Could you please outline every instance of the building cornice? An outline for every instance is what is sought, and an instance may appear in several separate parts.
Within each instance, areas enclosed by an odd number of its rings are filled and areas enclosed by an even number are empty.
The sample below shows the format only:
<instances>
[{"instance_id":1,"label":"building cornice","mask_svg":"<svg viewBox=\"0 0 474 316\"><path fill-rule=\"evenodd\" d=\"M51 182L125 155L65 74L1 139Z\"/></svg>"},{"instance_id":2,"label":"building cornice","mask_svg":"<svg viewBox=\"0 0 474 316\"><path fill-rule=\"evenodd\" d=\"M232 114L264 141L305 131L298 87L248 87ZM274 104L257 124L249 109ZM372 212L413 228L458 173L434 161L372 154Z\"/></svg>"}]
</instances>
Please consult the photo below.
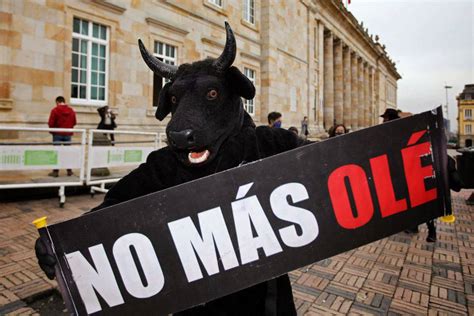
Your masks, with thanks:
<instances>
[{"instance_id":1,"label":"building cornice","mask_svg":"<svg viewBox=\"0 0 474 316\"><path fill-rule=\"evenodd\" d=\"M118 14L122 14L127 10L126 8L110 2L105 0L92 0L92 3L105 9L114 13Z\"/></svg>"},{"instance_id":2,"label":"building cornice","mask_svg":"<svg viewBox=\"0 0 474 316\"><path fill-rule=\"evenodd\" d=\"M401 76L398 72L394 63L390 59L384 48L368 34L367 29L364 29L362 24L358 22L354 15L349 11L346 8L341 0L313 0L309 1L304 1L306 5L310 6L312 12L315 11L316 12L321 11L322 7L330 8L335 11L343 17L345 21L349 24L353 31L357 34L376 56L377 61L381 59L388 69L397 79L401 79Z\"/></svg>"},{"instance_id":3,"label":"building cornice","mask_svg":"<svg viewBox=\"0 0 474 316\"><path fill-rule=\"evenodd\" d=\"M175 25L173 25L167 22L162 21L152 17L148 17L144 19L147 23L147 24L155 26L166 29L173 32L181 34L185 36L189 33L188 31Z\"/></svg>"}]
</instances>

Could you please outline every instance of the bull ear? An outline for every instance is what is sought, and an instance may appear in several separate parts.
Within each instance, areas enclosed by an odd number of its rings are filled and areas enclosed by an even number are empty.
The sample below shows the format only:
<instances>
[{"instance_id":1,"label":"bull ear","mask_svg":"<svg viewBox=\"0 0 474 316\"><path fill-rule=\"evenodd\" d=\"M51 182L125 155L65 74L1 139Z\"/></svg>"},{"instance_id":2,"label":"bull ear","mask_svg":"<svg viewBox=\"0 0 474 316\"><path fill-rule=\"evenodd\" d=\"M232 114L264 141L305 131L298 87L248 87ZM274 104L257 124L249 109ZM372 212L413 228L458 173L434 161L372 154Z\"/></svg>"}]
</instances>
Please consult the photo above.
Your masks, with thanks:
<instances>
[{"instance_id":1,"label":"bull ear","mask_svg":"<svg viewBox=\"0 0 474 316\"><path fill-rule=\"evenodd\" d=\"M158 100L157 109L155 113L155 117L160 121L161 121L170 113L171 109L171 105L168 94L168 91L171 85L171 82L169 82L161 89Z\"/></svg>"},{"instance_id":2,"label":"bull ear","mask_svg":"<svg viewBox=\"0 0 474 316\"><path fill-rule=\"evenodd\" d=\"M242 74L238 68L231 66L227 71L226 75L227 79L230 83L233 90L240 96L244 98L249 100L254 98L255 94L255 87L251 81L243 74Z\"/></svg>"}]
</instances>

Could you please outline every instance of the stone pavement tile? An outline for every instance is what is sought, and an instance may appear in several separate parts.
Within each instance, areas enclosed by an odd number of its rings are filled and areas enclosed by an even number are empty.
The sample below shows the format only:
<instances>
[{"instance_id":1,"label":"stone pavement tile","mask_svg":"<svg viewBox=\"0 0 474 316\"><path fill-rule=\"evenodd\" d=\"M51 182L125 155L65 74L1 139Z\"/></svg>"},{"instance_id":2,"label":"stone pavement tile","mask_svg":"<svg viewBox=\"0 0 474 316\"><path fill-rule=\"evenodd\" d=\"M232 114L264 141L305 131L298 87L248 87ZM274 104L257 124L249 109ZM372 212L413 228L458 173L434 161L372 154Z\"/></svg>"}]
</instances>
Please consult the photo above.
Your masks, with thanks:
<instances>
[{"instance_id":1,"label":"stone pavement tile","mask_svg":"<svg viewBox=\"0 0 474 316\"><path fill-rule=\"evenodd\" d=\"M309 270L312 273L319 275L324 278L331 279L341 270L344 265L345 262L334 257L326 259L325 259L313 264Z\"/></svg>"},{"instance_id":2,"label":"stone pavement tile","mask_svg":"<svg viewBox=\"0 0 474 316\"><path fill-rule=\"evenodd\" d=\"M454 316L461 315L473 315L471 314L467 314L466 312L450 311L445 310L436 308L437 307L430 307L428 311L428 315L431 316Z\"/></svg>"},{"instance_id":3,"label":"stone pavement tile","mask_svg":"<svg viewBox=\"0 0 474 316\"><path fill-rule=\"evenodd\" d=\"M406 264L407 263L416 265L421 266L428 269L432 266L432 253L427 251L420 250L415 248L410 248L405 259Z\"/></svg>"},{"instance_id":4,"label":"stone pavement tile","mask_svg":"<svg viewBox=\"0 0 474 316\"><path fill-rule=\"evenodd\" d=\"M429 287L431 276L431 268L429 270L422 266L419 266L415 264L411 264L405 263L401 271L398 285L416 291L423 293L429 293Z\"/></svg>"},{"instance_id":5,"label":"stone pavement tile","mask_svg":"<svg viewBox=\"0 0 474 316\"><path fill-rule=\"evenodd\" d=\"M16 305L14 315L31 315L35 312L28 308L24 308L21 300L48 290L56 286L56 282L48 279L39 267L34 252L34 244L38 236L36 228L30 223L37 218L46 215L50 224L79 216L84 212L83 207L87 210L100 203L100 199L92 199L88 196L76 196L68 198L64 208L58 208L57 199L52 199L16 202L0 203L0 314L6 314L1 311Z\"/></svg>"},{"instance_id":6,"label":"stone pavement tile","mask_svg":"<svg viewBox=\"0 0 474 316\"><path fill-rule=\"evenodd\" d=\"M310 308L311 304L310 302L298 298L294 298L294 302L297 313L297 315L305 315L309 308Z\"/></svg>"},{"instance_id":7,"label":"stone pavement tile","mask_svg":"<svg viewBox=\"0 0 474 316\"><path fill-rule=\"evenodd\" d=\"M0 307L16 301L20 298L11 291L5 288L2 288L0 292Z\"/></svg>"},{"instance_id":8,"label":"stone pavement tile","mask_svg":"<svg viewBox=\"0 0 474 316\"><path fill-rule=\"evenodd\" d=\"M422 314L426 315L428 309L429 301L429 295L424 293L401 287L397 287L392 301L390 307L390 311L395 313L404 314Z\"/></svg>"},{"instance_id":9,"label":"stone pavement tile","mask_svg":"<svg viewBox=\"0 0 474 316\"><path fill-rule=\"evenodd\" d=\"M320 303L311 305L306 315L346 315L348 312L352 304L352 301L336 295L328 294L327 299Z\"/></svg>"},{"instance_id":10,"label":"stone pavement tile","mask_svg":"<svg viewBox=\"0 0 474 316\"><path fill-rule=\"evenodd\" d=\"M10 313L7 313L6 316L30 316L28 315L34 316L41 315L38 313L33 309L29 307L22 307Z\"/></svg>"},{"instance_id":11,"label":"stone pavement tile","mask_svg":"<svg viewBox=\"0 0 474 316\"><path fill-rule=\"evenodd\" d=\"M310 307L306 315L345 315L349 311L351 304L352 306L352 301L340 296L326 292L322 292L316 300Z\"/></svg>"},{"instance_id":12,"label":"stone pavement tile","mask_svg":"<svg viewBox=\"0 0 474 316\"><path fill-rule=\"evenodd\" d=\"M429 307L434 308L438 310L444 310L450 312L463 313L467 312L465 293L460 291L456 291L448 288L439 287L434 285L431 286Z\"/></svg>"},{"instance_id":13,"label":"stone pavement tile","mask_svg":"<svg viewBox=\"0 0 474 316\"><path fill-rule=\"evenodd\" d=\"M327 279L310 273L306 273L301 276L296 282L296 284L299 284L309 288L316 289L322 291L325 289L328 284L329 284L330 280Z\"/></svg>"},{"instance_id":14,"label":"stone pavement tile","mask_svg":"<svg viewBox=\"0 0 474 316\"><path fill-rule=\"evenodd\" d=\"M355 311L355 310L378 314L387 314L392 298L388 296L375 292L369 291L362 289L356 296L355 302L352 306L351 311Z\"/></svg>"}]
</instances>

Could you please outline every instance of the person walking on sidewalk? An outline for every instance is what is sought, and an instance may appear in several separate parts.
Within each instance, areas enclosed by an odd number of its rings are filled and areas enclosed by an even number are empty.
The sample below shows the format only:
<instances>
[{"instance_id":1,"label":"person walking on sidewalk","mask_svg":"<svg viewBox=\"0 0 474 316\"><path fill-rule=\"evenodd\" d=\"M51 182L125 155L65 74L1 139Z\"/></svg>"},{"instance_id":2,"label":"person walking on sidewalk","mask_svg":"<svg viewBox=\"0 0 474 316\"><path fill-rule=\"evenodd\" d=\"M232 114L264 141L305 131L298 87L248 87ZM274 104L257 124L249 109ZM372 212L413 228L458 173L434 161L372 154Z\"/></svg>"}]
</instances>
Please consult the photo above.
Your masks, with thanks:
<instances>
[{"instance_id":1,"label":"person walking on sidewalk","mask_svg":"<svg viewBox=\"0 0 474 316\"><path fill-rule=\"evenodd\" d=\"M56 106L51 110L48 122L48 126L51 128L73 128L76 124L76 115L73 109L67 105L63 96L58 96L56 99ZM71 142L72 132L50 132L53 136L53 145L67 145ZM54 177L59 177L59 169L55 169L47 175ZM72 169L67 169L67 175L72 176L73 174Z\"/></svg>"}]
</instances>

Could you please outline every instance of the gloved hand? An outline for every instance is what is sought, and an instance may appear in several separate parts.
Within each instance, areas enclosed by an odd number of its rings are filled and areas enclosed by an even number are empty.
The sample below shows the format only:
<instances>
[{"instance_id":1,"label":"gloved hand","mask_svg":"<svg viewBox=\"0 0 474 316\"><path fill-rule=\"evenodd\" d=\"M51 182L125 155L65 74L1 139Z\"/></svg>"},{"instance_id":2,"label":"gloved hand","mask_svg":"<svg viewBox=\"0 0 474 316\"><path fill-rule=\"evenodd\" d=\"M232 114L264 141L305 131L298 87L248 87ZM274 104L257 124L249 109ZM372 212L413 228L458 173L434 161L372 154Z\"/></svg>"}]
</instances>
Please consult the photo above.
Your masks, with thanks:
<instances>
[{"instance_id":1,"label":"gloved hand","mask_svg":"<svg viewBox=\"0 0 474 316\"><path fill-rule=\"evenodd\" d=\"M47 277L51 280L55 278L55 269L56 261L55 257L49 254L48 255L47 247L44 243L39 237L36 241L35 246L35 252L38 259L38 263L41 268L45 273Z\"/></svg>"},{"instance_id":2,"label":"gloved hand","mask_svg":"<svg viewBox=\"0 0 474 316\"><path fill-rule=\"evenodd\" d=\"M454 159L452 157L448 156L448 173L449 185L450 189L459 192L463 186L463 183L461 178L456 168L456 164Z\"/></svg>"}]
</instances>

